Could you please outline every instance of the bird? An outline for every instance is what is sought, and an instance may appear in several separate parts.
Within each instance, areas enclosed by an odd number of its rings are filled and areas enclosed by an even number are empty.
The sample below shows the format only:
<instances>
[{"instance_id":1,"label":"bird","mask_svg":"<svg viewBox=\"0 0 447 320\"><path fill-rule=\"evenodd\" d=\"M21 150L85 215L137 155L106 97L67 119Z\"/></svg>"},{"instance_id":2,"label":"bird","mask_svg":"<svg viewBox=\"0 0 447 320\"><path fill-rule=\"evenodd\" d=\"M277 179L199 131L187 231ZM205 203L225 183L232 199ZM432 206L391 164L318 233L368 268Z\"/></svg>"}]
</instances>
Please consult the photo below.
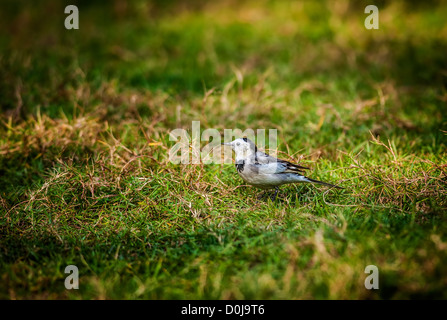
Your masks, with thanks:
<instances>
[{"instance_id":1,"label":"bird","mask_svg":"<svg viewBox=\"0 0 447 320\"><path fill-rule=\"evenodd\" d=\"M309 170L309 168L298 165L288 161L276 158L258 150L255 144L248 137L243 137L227 143L222 143L222 145L231 147L235 154L235 166L238 174L246 183L255 187L266 190L275 188L275 193L271 200L275 201L279 190L279 186L292 183L311 183L324 185L333 188L343 189L342 187L309 178L304 175L304 170Z\"/></svg>"}]
</instances>

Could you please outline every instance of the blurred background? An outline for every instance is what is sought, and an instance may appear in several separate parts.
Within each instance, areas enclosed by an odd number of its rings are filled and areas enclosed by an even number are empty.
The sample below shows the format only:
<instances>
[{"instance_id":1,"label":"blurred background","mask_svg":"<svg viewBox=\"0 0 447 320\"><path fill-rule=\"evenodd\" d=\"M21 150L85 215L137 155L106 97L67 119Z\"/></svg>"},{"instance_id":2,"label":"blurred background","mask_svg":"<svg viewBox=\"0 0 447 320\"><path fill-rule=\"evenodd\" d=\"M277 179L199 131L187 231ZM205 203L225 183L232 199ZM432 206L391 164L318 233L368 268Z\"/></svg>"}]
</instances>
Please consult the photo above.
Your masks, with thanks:
<instances>
[{"instance_id":1,"label":"blurred background","mask_svg":"<svg viewBox=\"0 0 447 320\"><path fill-rule=\"evenodd\" d=\"M180 96L201 95L212 87L221 90L232 78L243 79L243 86L258 84L260 78L267 79L271 85L294 89L307 79L320 80L324 85L329 81L338 81L343 86L349 77L360 94L368 95L361 85L386 81L409 88L446 85L447 52L445 19L447 8L445 1L375 1L380 13L380 30L366 30L364 26L366 1L217 1L99 1L5 1L1 5L0 19L1 77L1 107L4 112L17 112L17 90L20 86L22 100L19 115L24 116L40 105L42 110L51 114L57 111L50 106L57 105L67 111L72 107L71 92L87 82L92 94L105 83L115 81L117 86L161 91ZM66 30L64 26L64 7L70 4L78 6L80 13L80 30ZM92 101L79 101L81 106L88 109ZM414 106L420 111L424 106Z\"/></svg>"}]
</instances>

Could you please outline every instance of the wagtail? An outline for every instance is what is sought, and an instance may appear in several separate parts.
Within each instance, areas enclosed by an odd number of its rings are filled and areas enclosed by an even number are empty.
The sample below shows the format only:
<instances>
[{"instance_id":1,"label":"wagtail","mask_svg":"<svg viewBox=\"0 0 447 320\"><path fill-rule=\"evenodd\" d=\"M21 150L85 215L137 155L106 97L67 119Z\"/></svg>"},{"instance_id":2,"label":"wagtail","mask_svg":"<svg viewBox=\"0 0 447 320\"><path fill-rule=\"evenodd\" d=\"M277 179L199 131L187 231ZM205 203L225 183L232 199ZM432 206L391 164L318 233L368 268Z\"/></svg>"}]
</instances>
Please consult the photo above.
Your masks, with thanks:
<instances>
[{"instance_id":1,"label":"wagtail","mask_svg":"<svg viewBox=\"0 0 447 320\"><path fill-rule=\"evenodd\" d=\"M285 160L278 159L258 150L255 144L249 138L240 138L228 143L222 143L222 145L231 146L236 155L235 164L238 173L246 183L261 189L276 189L272 200L275 200L280 186L284 184L308 182L306 183L315 183L335 188L344 189L341 187L309 178L303 175L303 170L307 170L308 168L295 164Z\"/></svg>"}]
</instances>

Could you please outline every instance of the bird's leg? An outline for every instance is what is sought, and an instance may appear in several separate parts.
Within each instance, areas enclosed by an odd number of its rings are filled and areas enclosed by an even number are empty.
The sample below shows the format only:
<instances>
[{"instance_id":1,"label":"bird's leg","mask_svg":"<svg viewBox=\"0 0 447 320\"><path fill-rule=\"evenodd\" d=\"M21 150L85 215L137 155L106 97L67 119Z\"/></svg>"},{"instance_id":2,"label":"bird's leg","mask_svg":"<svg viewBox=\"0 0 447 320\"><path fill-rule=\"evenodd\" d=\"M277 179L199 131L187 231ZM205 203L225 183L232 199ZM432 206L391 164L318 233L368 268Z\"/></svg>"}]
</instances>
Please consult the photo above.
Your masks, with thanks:
<instances>
[{"instance_id":1,"label":"bird's leg","mask_svg":"<svg viewBox=\"0 0 447 320\"><path fill-rule=\"evenodd\" d=\"M272 201L275 202L277 197L277 194L279 190L279 187L275 187L275 192L272 198Z\"/></svg>"}]
</instances>

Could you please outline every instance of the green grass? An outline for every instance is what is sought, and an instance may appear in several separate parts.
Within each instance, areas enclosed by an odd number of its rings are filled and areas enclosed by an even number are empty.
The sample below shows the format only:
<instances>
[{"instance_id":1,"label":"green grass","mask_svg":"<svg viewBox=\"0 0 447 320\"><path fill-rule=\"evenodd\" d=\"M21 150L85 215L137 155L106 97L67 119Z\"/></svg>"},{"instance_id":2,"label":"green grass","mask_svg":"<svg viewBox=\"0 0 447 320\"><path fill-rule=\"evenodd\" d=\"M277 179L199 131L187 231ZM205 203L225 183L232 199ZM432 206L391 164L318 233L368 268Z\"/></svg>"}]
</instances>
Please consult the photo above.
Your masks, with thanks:
<instances>
[{"instance_id":1,"label":"green grass","mask_svg":"<svg viewBox=\"0 0 447 320\"><path fill-rule=\"evenodd\" d=\"M64 30L64 2L2 1L0 22L0 299L447 299L447 169L447 129L446 1L431 1L427 4L399 1L390 3L379 0L380 30L367 30L363 27L365 2L264 1L167 3L116 0L112 3L77 1L80 12L80 30ZM280 156L311 167L309 177L345 186L343 191L308 185L283 186L276 202L256 199L261 191L243 185L233 165L175 165L168 161L169 132L177 128L191 129L191 121L201 121L201 130L233 128L278 129ZM72 263L80 268L80 290L66 290L64 268ZM380 269L380 290L365 290L365 267L372 264Z\"/></svg>"}]
</instances>

